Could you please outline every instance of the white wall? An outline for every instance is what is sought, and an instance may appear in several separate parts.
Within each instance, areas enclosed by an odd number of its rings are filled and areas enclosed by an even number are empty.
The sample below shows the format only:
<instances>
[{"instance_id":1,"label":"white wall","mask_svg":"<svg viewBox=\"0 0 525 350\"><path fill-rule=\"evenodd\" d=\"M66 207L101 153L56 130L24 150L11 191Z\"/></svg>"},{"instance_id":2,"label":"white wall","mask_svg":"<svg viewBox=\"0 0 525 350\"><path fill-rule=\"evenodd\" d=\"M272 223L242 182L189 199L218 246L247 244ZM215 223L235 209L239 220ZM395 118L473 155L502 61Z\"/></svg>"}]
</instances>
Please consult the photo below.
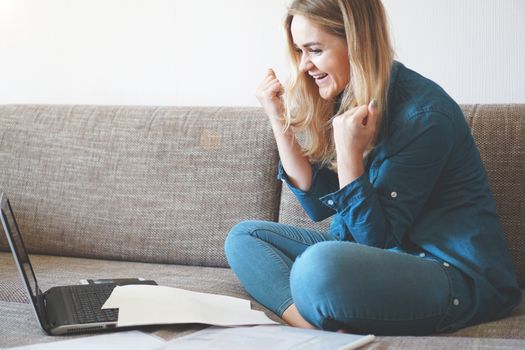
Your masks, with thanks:
<instances>
[{"instance_id":1,"label":"white wall","mask_svg":"<svg viewBox=\"0 0 525 350\"><path fill-rule=\"evenodd\" d=\"M0 103L134 104L159 105L258 105L253 93L267 67L274 67L280 77L285 78L287 73L282 25L287 0L0 0ZM525 24L525 0L384 0L391 21L396 50L401 61L438 82L460 102L503 103L510 102L525 103Z\"/></svg>"},{"instance_id":2,"label":"white wall","mask_svg":"<svg viewBox=\"0 0 525 350\"><path fill-rule=\"evenodd\" d=\"M383 0L389 16L397 55L402 62L439 83L458 101L462 103L525 103L525 0Z\"/></svg>"}]
</instances>

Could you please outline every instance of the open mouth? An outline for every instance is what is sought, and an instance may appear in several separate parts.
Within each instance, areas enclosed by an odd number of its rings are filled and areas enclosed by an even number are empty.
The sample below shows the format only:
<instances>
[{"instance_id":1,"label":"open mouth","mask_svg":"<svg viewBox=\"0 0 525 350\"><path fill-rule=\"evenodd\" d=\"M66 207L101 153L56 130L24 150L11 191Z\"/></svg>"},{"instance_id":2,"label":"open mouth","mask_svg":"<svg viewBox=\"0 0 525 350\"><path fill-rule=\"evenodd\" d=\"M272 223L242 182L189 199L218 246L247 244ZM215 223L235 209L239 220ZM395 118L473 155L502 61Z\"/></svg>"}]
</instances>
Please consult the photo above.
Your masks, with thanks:
<instances>
[{"instance_id":1,"label":"open mouth","mask_svg":"<svg viewBox=\"0 0 525 350\"><path fill-rule=\"evenodd\" d=\"M324 73L322 74L320 74L312 75L312 77L315 81L317 84L321 84L327 80L328 76L328 74Z\"/></svg>"}]
</instances>

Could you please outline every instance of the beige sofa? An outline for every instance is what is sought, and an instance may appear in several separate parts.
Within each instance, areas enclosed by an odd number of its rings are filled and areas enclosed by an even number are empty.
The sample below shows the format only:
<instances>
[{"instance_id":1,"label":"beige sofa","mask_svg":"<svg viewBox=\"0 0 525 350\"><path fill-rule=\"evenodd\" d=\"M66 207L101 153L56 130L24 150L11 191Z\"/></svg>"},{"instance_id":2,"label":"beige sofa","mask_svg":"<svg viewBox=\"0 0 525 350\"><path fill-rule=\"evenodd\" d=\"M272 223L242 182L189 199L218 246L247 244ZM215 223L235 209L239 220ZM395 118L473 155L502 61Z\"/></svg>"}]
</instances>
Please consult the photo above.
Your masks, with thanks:
<instances>
[{"instance_id":1,"label":"beige sofa","mask_svg":"<svg viewBox=\"0 0 525 350\"><path fill-rule=\"evenodd\" d=\"M243 219L271 220L325 229L328 222L310 223L291 194L276 178L278 156L270 127L262 110L258 108L223 107L219 108L22 105L2 105L0 109L0 189L9 195L42 289L61 284L74 284L84 278L137 277L151 278L163 285L249 298L228 268L223 252L223 242L230 228ZM525 105L464 105L463 108L486 166L491 187L517 269L521 286L525 288ZM525 349L525 308L522 304L509 318L465 329L455 333L424 337L380 337L365 349ZM0 347L5 347L58 340L62 338L46 336L37 324L5 240L0 234ZM141 328L168 338L187 334L206 326L194 324ZM279 318L253 301L252 305L275 319Z\"/></svg>"}]
</instances>

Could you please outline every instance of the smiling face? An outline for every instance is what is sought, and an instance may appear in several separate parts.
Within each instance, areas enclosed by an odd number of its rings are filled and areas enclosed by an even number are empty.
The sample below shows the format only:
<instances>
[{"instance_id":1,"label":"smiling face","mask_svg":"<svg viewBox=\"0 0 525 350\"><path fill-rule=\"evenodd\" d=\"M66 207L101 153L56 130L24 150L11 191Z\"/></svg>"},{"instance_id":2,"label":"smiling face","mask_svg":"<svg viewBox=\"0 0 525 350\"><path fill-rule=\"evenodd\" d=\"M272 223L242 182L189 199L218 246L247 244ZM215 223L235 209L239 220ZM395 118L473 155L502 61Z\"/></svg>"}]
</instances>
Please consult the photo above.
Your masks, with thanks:
<instances>
[{"instance_id":1,"label":"smiling face","mask_svg":"<svg viewBox=\"0 0 525 350\"><path fill-rule=\"evenodd\" d=\"M291 25L291 33L296 50L299 56L299 70L315 81L319 88L319 95L326 100L332 100L343 91L350 81L350 67L346 39L327 32L318 25L301 15L295 15L292 20Z\"/></svg>"}]
</instances>

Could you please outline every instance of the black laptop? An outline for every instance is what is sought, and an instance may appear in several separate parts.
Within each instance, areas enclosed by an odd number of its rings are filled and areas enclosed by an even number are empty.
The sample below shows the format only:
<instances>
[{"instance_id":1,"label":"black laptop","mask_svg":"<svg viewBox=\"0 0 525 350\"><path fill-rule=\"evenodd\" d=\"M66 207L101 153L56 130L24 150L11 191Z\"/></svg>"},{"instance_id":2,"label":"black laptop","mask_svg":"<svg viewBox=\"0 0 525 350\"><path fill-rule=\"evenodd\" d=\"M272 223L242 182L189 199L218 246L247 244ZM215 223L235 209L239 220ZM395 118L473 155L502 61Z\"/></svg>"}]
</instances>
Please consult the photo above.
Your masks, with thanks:
<instances>
[{"instance_id":1,"label":"black laptop","mask_svg":"<svg viewBox=\"0 0 525 350\"><path fill-rule=\"evenodd\" d=\"M1 192L0 196L1 218L2 226L24 284L28 292L29 299L34 308L38 320L42 327L48 334L57 335L104 330L108 330L117 327L118 309L100 309L117 285L113 283L61 286L53 287L43 293L40 289L20 232L11 206L5 193ZM157 284L153 281L148 280L135 282L132 284Z\"/></svg>"}]
</instances>

